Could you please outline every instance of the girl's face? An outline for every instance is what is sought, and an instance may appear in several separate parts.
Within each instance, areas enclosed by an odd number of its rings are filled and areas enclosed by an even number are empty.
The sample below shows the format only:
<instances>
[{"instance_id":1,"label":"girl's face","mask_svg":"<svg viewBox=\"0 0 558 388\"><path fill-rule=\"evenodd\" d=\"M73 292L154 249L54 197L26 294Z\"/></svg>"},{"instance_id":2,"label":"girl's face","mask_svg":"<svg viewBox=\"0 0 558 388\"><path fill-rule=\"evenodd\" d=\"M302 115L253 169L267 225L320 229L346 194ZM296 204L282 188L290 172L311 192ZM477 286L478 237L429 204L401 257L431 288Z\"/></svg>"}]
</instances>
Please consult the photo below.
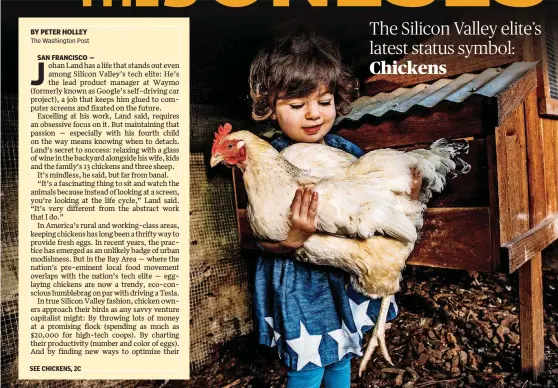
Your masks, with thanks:
<instances>
[{"instance_id":1,"label":"girl's face","mask_svg":"<svg viewBox=\"0 0 558 388\"><path fill-rule=\"evenodd\" d=\"M333 94L327 91L326 87L321 87L313 93L306 97L289 99L278 99L275 108L275 112L272 118L276 119L281 129L287 137L297 142L310 143L314 143L321 142L324 137L332 128L336 115L336 109Z\"/></svg>"}]
</instances>

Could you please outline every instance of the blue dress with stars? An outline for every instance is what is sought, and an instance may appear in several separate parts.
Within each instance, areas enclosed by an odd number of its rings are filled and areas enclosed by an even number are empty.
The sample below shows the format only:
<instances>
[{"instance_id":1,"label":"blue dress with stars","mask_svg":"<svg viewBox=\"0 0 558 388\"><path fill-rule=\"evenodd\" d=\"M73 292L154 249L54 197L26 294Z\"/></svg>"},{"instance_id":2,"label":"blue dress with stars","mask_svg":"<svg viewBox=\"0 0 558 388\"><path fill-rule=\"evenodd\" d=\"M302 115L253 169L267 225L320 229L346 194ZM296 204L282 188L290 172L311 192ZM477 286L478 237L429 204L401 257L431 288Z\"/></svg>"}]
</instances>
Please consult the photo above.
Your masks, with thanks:
<instances>
[{"instance_id":1,"label":"blue dress with stars","mask_svg":"<svg viewBox=\"0 0 558 388\"><path fill-rule=\"evenodd\" d=\"M381 299L371 299L355 291L349 281L349 274L339 269L300 262L292 258L292 254L280 255L275 253L265 252L257 259L255 275L255 321L260 343L269 346L276 347L280 358L284 361L287 367L293 370L306 370L324 366L355 355L362 355L362 334L373 327L379 312ZM363 151L352 143L336 135L329 134L323 139L327 145L346 151L358 157L363 156ZM270 143L279 151L294 143L282 135ZM393 299L388 314L388 320L392 320L397 314L398 310Z\"/></svg>"}]
</instances>

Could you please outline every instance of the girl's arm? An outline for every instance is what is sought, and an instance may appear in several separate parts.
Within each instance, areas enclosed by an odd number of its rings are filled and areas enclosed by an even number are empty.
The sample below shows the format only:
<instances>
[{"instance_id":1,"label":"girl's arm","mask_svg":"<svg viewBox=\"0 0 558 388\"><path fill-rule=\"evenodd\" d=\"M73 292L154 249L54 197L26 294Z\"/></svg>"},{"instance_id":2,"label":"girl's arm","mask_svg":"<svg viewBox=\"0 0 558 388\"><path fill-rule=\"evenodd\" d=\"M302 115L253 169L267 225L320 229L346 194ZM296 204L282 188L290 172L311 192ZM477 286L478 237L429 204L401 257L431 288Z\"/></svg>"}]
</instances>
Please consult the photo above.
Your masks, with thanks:
<instances>
[{"instance_id":1,"label":"girl's arm","mask_svg":"<svg viewBox=\"0 0 558 388\"><path fill-rule=\"evenodd\" d=\"M314 223L317 211L318 203L318 192L312 193L311 189L307 188L303 191L298 189L291 205L291 212L290 217L291 223L291 227L286 240L278 242L266 241L259 241L259 245L266 250L275 253L285 253L293 251L301 247L306 239L310 237L316 230Z\"/></svg>"}]
</instances>

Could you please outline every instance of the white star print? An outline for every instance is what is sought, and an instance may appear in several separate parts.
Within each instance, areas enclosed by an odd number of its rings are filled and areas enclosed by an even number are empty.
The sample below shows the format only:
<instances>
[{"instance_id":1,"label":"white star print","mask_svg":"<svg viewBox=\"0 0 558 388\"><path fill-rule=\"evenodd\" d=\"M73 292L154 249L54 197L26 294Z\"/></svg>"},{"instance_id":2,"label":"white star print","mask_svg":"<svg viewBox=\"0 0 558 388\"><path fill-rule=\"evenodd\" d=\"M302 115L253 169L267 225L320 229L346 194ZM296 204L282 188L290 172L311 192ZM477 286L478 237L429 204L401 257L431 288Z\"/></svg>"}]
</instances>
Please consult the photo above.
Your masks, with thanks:
<instances>
[{"instance_id":1,"label":"white star print","mask_svg":"<svg viewBox=\"0 0 558 388\"><path fill-rule=\"evenodd\" d=\"M300 337L290 340L285 340L288 344L297 354L297 371L302 369L307 364L311 362L320 367L322 366L322 364L318 349L323 335L310 335L301 320L300 325Z\"/></svg>"},{"instance_id":2,"label":"white star print","mask_svg":"<svg viewBox=\"0 0 558 388\"><path fill-rule=\"evenodd\" d=\"M276 341L282 336L274 330L274 322L272 317L265 317L264 319L270 326L273 331L274 338L272 338L272 341L270 346L272 347L276 345Z\"/></svg>"},{"instance_id":3,"label":"white star print","mask_svg":"<svg viewBox=\"0 0 558 388\"><path fill-rule=\"evenodd\" d=\"M357 330L357 331L361 338L363 337L362 328L364 326L374 326L374 324L367 314L367 310L370 300L368 300L358 305L351 299L349 298L350 307L352 312L353 317Z\"/></svg>"},{"instance_id":4,"label":"white star print","mask_svg":"<svg viewBox=\"0 0 558 388\"><path fill-rule=\"evenodd\" d=\"M358 332L352 333L347 327L344 321L342 321L342 328L332 331L328 333L338 344L338 356L340 361L347 353L351 352L356 354L362 356L362 352L361 350L359 336Z\"/></svg>"}]
</instances>

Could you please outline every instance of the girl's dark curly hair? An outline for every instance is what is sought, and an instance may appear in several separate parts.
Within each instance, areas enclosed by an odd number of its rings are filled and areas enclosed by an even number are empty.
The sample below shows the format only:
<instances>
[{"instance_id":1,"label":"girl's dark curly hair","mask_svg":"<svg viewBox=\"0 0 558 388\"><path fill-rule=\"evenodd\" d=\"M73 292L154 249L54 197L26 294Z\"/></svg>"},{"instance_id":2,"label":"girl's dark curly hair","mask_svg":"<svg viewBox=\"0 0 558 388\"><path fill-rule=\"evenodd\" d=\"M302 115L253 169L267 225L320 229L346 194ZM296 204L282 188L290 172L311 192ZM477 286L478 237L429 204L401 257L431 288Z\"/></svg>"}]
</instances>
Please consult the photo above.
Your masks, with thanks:
<instances>
[{"instance_id":1,"label":"girl's dark curly hair","mask_svg":"<svg viewBox=\"0 0 558 388\"><path fill-rule=\"evenodd\" d=\"M283 99L306 97L321 86L325 86L334 96L337 114L345 114L349 112L351 102L358 97L358 80L352 78L348 69L343 65L338 48L328 39L316 35L309 31L296 31L274 41L272 45L259 51L252 63L250 69L250 93L252 100L252 118L258 122L267 119L273 114L275 105L279 98Z\"/></svg>"}]
</instances>

